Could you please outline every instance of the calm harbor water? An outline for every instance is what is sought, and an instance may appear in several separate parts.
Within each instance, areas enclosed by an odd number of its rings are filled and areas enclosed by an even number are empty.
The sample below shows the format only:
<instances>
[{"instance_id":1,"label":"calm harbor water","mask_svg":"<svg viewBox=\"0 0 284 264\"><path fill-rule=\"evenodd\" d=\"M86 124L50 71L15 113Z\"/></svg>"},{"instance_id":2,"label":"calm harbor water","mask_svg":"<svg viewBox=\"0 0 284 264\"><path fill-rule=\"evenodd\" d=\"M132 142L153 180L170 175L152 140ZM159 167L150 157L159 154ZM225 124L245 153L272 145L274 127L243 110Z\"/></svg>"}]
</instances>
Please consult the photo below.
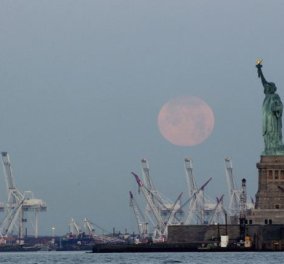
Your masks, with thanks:
<instances>
[{"instance_id":1,"label":"calm harbor water","mask_svg":"<svg viewBox=\"0 0 284 264\"><path fill-rule=\"evenodd\" d=\"M118 264L166 264L187 263L194 264L205 263L224 264L228 263L233 264L237 263L248 264L279 264L284 262L284 252L230 252L226 253L220 252L212 253L208 252L182 253L138 253L106 254L95 254L83 252L30 252L12 253L0 252L0 264L61 264L65 263L72 264L109 264L113 263Z\"/></svg>"}]
</instances>

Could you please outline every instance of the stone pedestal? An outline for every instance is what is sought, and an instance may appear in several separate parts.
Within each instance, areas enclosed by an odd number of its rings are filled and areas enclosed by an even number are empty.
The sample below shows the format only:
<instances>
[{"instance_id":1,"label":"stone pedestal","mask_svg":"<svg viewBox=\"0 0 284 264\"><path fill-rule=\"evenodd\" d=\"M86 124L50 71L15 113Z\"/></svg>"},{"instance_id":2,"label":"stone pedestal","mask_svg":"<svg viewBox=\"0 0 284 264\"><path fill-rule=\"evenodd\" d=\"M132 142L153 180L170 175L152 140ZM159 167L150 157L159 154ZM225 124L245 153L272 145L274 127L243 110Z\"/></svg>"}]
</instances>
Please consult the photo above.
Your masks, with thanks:
<instances>
[{"instance_id":1,"label":"stone pedestal","mask_svg":"<svg viewBox=\"0 0 284 264\"><path fill-rule=\"evenodd\" d=\"M256 200L255 209L248 215L248 219L252 220L253 223L258 224L284 224L284 156L261 156L260 162L257 163L258 173L258 190L256 196Z\"/></svg>"}]
</instances>

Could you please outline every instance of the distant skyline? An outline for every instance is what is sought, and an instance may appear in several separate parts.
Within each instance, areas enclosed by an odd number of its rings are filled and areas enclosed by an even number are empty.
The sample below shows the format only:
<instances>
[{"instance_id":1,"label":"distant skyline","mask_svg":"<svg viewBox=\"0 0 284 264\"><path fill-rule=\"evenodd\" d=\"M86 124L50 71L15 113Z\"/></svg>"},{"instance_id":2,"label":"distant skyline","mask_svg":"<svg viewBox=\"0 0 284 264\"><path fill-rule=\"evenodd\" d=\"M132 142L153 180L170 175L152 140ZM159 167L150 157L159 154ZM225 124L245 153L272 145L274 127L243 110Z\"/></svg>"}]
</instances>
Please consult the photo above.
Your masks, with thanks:
<instances>
[{"instance_id":1,"label":"distant skyline","mask_svg":"<svg viewBox=\"0 0 284 264\"><path fill-rule=\"evenodd\" d=\"M56 235L68 232L68 223L72 217L79 223L86 217L96 224L111 232L113 227L123 233L126 228L130 233L137 230L135 221L129 206L128 193L131 189L137 196L137 185L131 175L131 171L141 174L140 160L145 157L149 162L152 176L157 188L173 201L181 191L187 194L185 180L184 157L192 157L195 177L200 185L213 176L206 192L213 198L225 193L225 201L228 196L225 174L224 157L231 157L239 185L242 178L247 178L248 193L254 197L257 190L257 173L256 164L264 147L261 129L261 107L264 96L262 86L257 76L255 62L258 57L263 58L263 70L267 80L275 82L282 101L284 94L284 79L282 66L284 41L283 30L284 2L280 0L251 0L244 3L221 0L212 1L132 0L41 0L26 0L20 1L0 0L0 118L1 132L0 151L7 151L10 155L17 187L22 190L32 190L36 197L45 200L49 209L40 215L40 234L51 234L51 226L56 228ZM211 136L201 144L190 147L175 146L163 138L159 131L157 120L160 109L167 101L180 96L196 96L208 103L214 112L215 126ZM0 201L6 201L4 174L0 171Z\"/></svg>"}]
</instances>

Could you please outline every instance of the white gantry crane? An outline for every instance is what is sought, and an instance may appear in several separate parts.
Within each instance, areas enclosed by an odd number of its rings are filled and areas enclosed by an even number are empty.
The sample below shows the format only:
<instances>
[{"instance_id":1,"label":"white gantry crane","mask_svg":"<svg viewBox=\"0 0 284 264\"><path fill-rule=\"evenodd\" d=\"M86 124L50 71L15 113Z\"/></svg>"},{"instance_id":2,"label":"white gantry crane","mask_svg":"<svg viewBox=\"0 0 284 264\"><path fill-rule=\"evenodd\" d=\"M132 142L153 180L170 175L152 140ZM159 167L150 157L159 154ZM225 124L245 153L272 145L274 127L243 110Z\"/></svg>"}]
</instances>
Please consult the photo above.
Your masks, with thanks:
<instances>
[{"instance_id":1,"label":"white gantry crane","mask_svg":"<svg viewBox=\"0 0 284 264\"><path fill-rule=\"evenodd\" d=\"M148 162L146 159L142 159L141 162L142 171L144 179L144 184L147 191L152 201L152 203L160 213L161 215L167 213L165 204L169 203L169 201L167 201L165 202L161 195L157 190L155 187L153 182L150 176L150 170ZM151 208L149 208L149 204L147 203L146 209L146 213L147 215L150 211L151 213Z\"/></svg>"},{"instance_id":2,"label":"white gantry crane","mask_svg":"<svg viewBox=\"0 0 284 264\"><path fill-rule=\"evenodd\" d=\"M208 224L216 207L216 203L212 202L205 194L205 188L212 178L208 180L198 189L193 173L193 169L192 162L190 158L185 158L184 162L185 162L186 179L187 181L189 196L190 197L189 202L188 214L185 220L185 224Z\"/></svg>"},{"instance_id":3,"label":"white gantry crane","mask_svg":"<svg viewBox=\"0 0 284 264\"><path fill-rule=\"evenodd\" d=\"M193 169L192 162L190 158L185 158L185 162L186 176L187 174L186 180L188 188L189 195L191 196L198 190L193 173Z\"/></svg>"},{"instance_id":4,"label":"white gantry crane","mask_svg":"<svg viewBox=\"0 0 284 264\"><path fill-rule=\"evenodd\" d=\"M71 218L71 219L69 223L69 233L73 236L79 236L81 233L81 229L80 227L74 219L75 218Z\"/></svg>"},{"instance_id":5,"label":"white gantry crane","mask_svg":"<svg viewBox=\"0 0 284 264\"><path fill-rule=\"evenodd\" d=\"M225 157L225 168L228 187L229 195L230 198L228 207L229 221L232 223L237 223L239 220L240 211L242 206L241 203L241 199L242 191L244 190L238 188L236 184L236 178L233 172L232 159L227 157L226 159ZM246 196L245 201L246 199L246 209L250 209L254 208L254 204L253 201L248 201Z\"/></svg>"},{"instance_id":6,"label":"white gantry crane","mask_svg":"<svg viewBox=\"0 0 284 264\"><path fill-rule=\"evenodd\" d=\"M154 239L160 240L164 240L166 238L167 234L167 228L163 218L162 217L159 210L157 208L153 201L152 196L153 195L149 189L147 189L147 188L143 182L139 177L138 175L133 172L132 173L133 177L134 176L139 188L142 192L146 201L146 202L149 207L156 222L156 227L154 233Z\"/></svg>"},{"instance_id":7,"label":"white gantry crane","mask_svg":"<svg viewBox=\"0 0 284 264\"><path fill-rule=\"evenodd\" d=\"M93 223L89 220L90 219L84 218L83 223L84 229L86 234L92 237L96 236L95 235L95 229Z\"/></svg>"},{"instance_id":8,"label":"white gantry crane","mask_svg":"<svg viewBox=\"0 0 284 264\"><path fill-rule=\"evenodd\" d=\"M142 239L147 237L148 235L148 222L146 221L146 217L145 217L136 200L134 197L133 193L130 190L129 192L130 198L130 202L129 204L130 206L133 210L136 220L138 228L139 234Z\"/></svg>"},{"instance_id":9,"label":"white gantry crane","mask_svg":"<svg viewBox=\"0 0 284 264\"><path fill-rule=\"evenodd\" d=\"M14 177L12 172L12 168L8 152L1 152L2 159L7 190L8 197L6 207L5 205L6 212L5 217L3 221L0 226L0 231L2 236L6 236L12 234L15 230L18 232L20 241L24 238L24 224L26 221L24 213L30 211L35 212L35 221L34 225L35 237L38 237L38 227L39 229L38 220L38 213L46 210L46 203L39 199L34 199L32 191L27 191L23 193L19 191L14 182Z\"/></svg>"},{"instance_id":10,"label":"white gantry crane","mask_svg":"<svg viewBox=\"0 0 284 264\"><path fill-rule=\"evenodd\" d=\"M240 196L241 190L237 188L236 184L236 180L234 175L233 172L233 168L231 159L227 157L225 160L226 177L228 186L229 196L228 212L230 217L239 217L240 209Z\"/></svg>"}]
</instances>

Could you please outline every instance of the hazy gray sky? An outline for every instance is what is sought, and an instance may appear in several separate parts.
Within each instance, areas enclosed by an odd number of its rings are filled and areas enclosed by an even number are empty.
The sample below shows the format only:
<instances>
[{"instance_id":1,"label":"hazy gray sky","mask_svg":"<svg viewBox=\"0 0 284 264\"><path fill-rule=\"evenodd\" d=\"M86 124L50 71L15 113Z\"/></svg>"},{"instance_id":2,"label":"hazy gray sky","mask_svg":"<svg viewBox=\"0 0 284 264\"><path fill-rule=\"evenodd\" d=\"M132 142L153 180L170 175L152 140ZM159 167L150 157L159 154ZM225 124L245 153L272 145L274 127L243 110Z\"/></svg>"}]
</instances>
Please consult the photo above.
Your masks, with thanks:
<instances>
[{"instance_id":1,"label":"hazy gray sky","mask_svg":"<svg viewBox=\"0 0 284 264\"><path fill-rule=\"evenodd\" d=\"M55 225L57 233L62 234L68 231L68 222L72 216L79 222L85 217L108 230L135 230L136 226L128 201L128 190L138 191L130 171L141 172L140 163L141 158L148 159L154 181L161 192L174 200L180 192L185 191L184 157L189 156L193 159L194 172L199 185L213 177L207 192L213 197L227 192L223 157L232 156L235 172L240 182L243 177L247 178L248 192L254 196L257 189L257 171L255 165L263 148L263 140L261 134L261 107L264 95L254 64L257 57L264 58L264 74L268 81L274 81L282 98L284 86L283 64L284 56L284 0L249 0L245 1L211 0L65 0L27 1L0 0L0 150L9 152L12 161L16 183L20 190L32 190L36 197L44 199L48 205L48 212L41 215L40 234L50 234L51 226ZM203 144L192 147L181 147L173 145L162 137L157 126L157 117L160 109L164 103L175 97L189 95L200 97L212 107L215 115L215 127L213 133ZM6 198L4 176L1 170L0 198L3 202Z\"/></svg>"}]
</instances>

